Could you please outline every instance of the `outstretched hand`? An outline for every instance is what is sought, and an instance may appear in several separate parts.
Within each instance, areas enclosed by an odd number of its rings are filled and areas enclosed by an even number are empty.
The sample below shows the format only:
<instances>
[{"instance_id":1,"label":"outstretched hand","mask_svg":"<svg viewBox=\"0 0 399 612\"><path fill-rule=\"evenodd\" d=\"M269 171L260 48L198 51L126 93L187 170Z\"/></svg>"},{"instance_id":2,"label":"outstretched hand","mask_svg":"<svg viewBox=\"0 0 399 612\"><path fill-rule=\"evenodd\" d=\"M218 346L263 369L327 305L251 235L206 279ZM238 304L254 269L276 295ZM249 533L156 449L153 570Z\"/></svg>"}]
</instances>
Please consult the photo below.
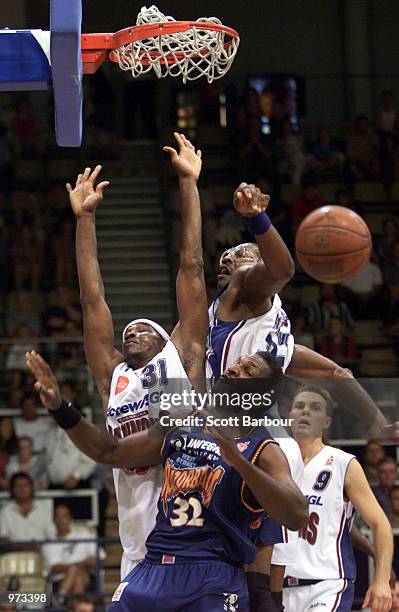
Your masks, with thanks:
<instances>
[{"instance_id":1,"label":"outstretched hand","mask_svg":"<svg viewBox=\"0 0 399 612\"><path fill-rule=\"evenodd\" d=\"M77 217L92 214L103 199L103 190L110 184L109 181L102 181L94 188L94 184L102 168L102 165L97 165L93 171L88 167L85 169L83 174L79 174L73 189L70 183L65 184L68 192L72 208Z\"/></svg>"},{"instance_id":2,"label":"outstretched hand","mask_svg":"<svg viewBox=\"0 0 399 612\"><path fill-rule=\"evenodd\" d=\"M270 196L262 193L254 184L241 183L234 193L233 200L233 205L236 211L241 215L246 217L250 217L266 211L270 201Z\"/></svg>"},{"instance_id":3,"label":"outstretched hand","mask_svg":"<svg viewBox=\"0 0 399 612\"><path fill-rule=\"evenodd\" d=\"M179 153L174 148L166 146L162 149L170 155L172 165L180 178L193 178L194 180L198 180L201 171L202 163L202 153L199 149L196 151L192 143L183 135L176 132L173 134L178 145Z\"/></svg>"},{"instance_id":4,"label":"outstretched hand","mask_svg":"<svg viewBox=\"0 0 399 612\"><path fill-rule=\"evenodd\" d=\"M47 362L39 354L34 351L30 351L25 354L27 367L28 369L36 380L34 387L39 394L44 407L51 411L55 411L59 409L61 405L62 399L58 383L54 374Z\"/></svg>"}]
</instances>

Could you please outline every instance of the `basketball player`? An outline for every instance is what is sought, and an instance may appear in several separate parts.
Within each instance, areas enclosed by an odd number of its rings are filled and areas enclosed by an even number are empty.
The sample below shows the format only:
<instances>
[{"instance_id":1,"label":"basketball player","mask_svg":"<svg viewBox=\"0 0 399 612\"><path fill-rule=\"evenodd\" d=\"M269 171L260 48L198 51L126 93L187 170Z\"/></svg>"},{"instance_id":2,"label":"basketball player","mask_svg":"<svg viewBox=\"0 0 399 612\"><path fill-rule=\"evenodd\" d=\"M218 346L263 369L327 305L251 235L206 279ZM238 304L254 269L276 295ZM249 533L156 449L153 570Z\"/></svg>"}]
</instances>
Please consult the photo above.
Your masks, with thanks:
<instances>
[{"instance_id":1,"label":"basketball player","mask_svg":"<svg viewBox=\"0 0 399 612\"><path fill-rule=\"evenodd\" d=\"M251 528L255 529L266 508L271 517L292 529L302 528L307 522L307 502L291 478L289 467L284 455L264 428L244 428L239 424L231 429L232 440L220 437L218 423L207 421L209 414L191 413L187 427L173 428L173 421L166 425L168 432L158 424L152 428L121 439L109 435L85 420L76 408L62 399L54 374L41 357L33 351L27 354L27 365L36 380L35 387L49 412L80 450L96 461L122 469L133 466L154 466L162 460L165 470L155 528L147 538L147 557L129 573L114 593L110 610L125 612L209 612L249 612L248 594L242 564L253 560L257 550L250 537ZM274 358L263 351L240 360L235 372L219 379L213 391L221 397L243 391L239 384L246 383L244 392L256 383L272 398L277 399L282 372ZM232 415L231 406L227 408L219 404L216 416L223 417ZM251 408L251 417L263 416L265 407ZM240 402L234 404L234 414L239 418L244 412Z\"/></svg>"},{"instance_id":2,"label":"basketball player","mask_svg":"<svg viewBox=\"0 0 399 612\"><path fill-rule=\"evenodd\" d=\"M165 148L179 177L182 225L180 263L176 286L179 321L170 338L160 325L145 318L130 322L124 329L122 354L114 346L114 333L111 313L107 305L97 255L95 212L102 199L104 188L109 184L106 180L94 187L102 166L97 166L92 173L89 167L78 177L74 188L67 184L71 205L76 217L76 251L83 319L85 352L88 364L94 374L103 405L109 432L117 438L123 438L150 426L150 410L157 412L157 398L168 380L173 380L175 392L181 391L183 387L190 387L188 378L197 379L203 375L204 342L208 326L207 307L203 274L201 231L201 214L197 183L201 168L201 151L196 152L192 144L183 135L174 133L179 152L169 147ZM146 537L154 526L157 502L162 480L161 466L143 468L137 465L131 469L127 465L113 472L118 505L119 529L123 552L120 574L125 577L135 563L144 558Z\"/></svg>"},{"instance_id":3,"label":"basketball player","mask_svg":"<svg viewBox=\"0 0 399 612\"><path fill-rule=\"evenodd\" d=\"M296 345L290 331L290 323L277 294L293 276L295 269L294 263L286 246L266 213L270 198L253 185L242 183L234 193L233 206L240 215L248 231L253 234L257 244L247 243L233 247L224 252L220 260L220 272L218 276L218 293L209 310L210 322L207 345L207 377L216 378L241 355L249 354L257 350L269 350L289 377L302 379L311 378L331 379L336 400L362 421L369 435L390 437L397 441L399 437L399 422L388 425L385 418L369 396L353 377L352 373L329 359L301 345Z\"/></svg>"},{"instance_id":4,"label":"basketball player","mask_svg":"<svg viewBox=\"0 0 399 612\"><path fill-rule=\"evenodd\" d=\"M331 424L333 403L330 394L325 389L309 385L299 389L294 397L290 416L293 420L292 427L294 437L300 446L305 465L302 491L308 500L310 507L309 524L301 531L298 543L296 564L290 566L285 580L284 603L287 612L293 612L323 609L335 612L351 612L354 593L354 584L356 569L350 537L350 527L355 508L361 515L372 531L375 551L375 574L374 579L365 596L363 607L370 607L373 612L389 610L391 603L390 580L393 551L393 536L388 520L371 490L362 468L355 457L341 450L324 444L322 439Z\"/></svg>"},{"instance_id":5,"label":"basketball player","mask_svg":"<svg viewBox=\"0 0 399 612\"><path fill-rule=\"evenodd\" d=\"M255 186L242 183L234 194L233 205L242 218L247 228L255 237L257 244L246 243L228 250L221 256L218 283L219 293L209 309L210 325L207 344L207 376L216 379L240 356L258 350L268 350L274 355L287 375L296 378L319 378L332 379L335 398L358 418L362 419L368 431L379 435L385 426L387 434L395 438L398 434L398 423L389 426L376 405L348 371L325 357L305 347L294 344L289 321L276 292L282 289L294 273L294 264L287 248L265 212L269 204L269 196L263 194ZM251 597L252 612L262 610L269 597L267 592L270 572L271 590L280 609L282 596L282 583L285 567L295 559L297 534L284 530L279 533L278 527L269 521L259 539L268 548L260 551L256 563L247 569L247 576ZM303 468L298 447L284 432L280 435L273 430L274 436L287 456L295 482L300 483ZM273 558L271 566L272 544L274 544Z\"/></svg>"}]
</instances>

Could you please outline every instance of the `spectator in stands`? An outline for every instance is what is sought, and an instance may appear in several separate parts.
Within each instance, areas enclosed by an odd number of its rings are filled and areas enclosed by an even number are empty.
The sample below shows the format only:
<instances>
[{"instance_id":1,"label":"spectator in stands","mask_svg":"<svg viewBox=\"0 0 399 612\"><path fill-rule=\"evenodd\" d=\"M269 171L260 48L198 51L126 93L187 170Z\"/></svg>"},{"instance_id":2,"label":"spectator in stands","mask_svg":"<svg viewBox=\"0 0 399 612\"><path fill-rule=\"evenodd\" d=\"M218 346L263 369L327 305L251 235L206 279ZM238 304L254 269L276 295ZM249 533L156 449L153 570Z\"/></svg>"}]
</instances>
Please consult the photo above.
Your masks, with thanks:
<instances>
[{"instance_id":1,"label":"spectator in stands","mask_svg":"<svg viewBox=\"0 0 399 612\"><path fill-rule=\"evenodd\" d=\"M73 490L79 488L90 488L90 479L94 472L96 464L84 454L80 452L67 435L63 429L61 429L52 422L50 422L50 429L45 450L45 463L47 467L47 475L49 483L49 488L64 488L68 490Z\"/></svg>"},{"instance_id":2,"label":"spectator in stands","mask_svg":"<svg viewBox=\"0 0 399 612\"><path fill-rule=\"evenodd\" d=\"M396 109L395 104L393 93L390 91L384 91L381 96L382 105L382 109L376 114L375 122L375 126L378 133L385 135L394 133L395 129L395 125L398 119L398 113Z\"/></svg>"},{"instance_id":3,"label":"spectator in stands","mask_svg":"<svg viewBox=\"0 0 399 612\"><path fill-rule=\"evenodd\" d=\"M80 306L73 301L73 296L70 288L63 285L61 285L56 288L54 304L48 307L44 314L44 326L47 335L58 335L64 331L68 321L72 321L80 326L82 318L81 310Z\"/></svg>"},{"instance_id":4,"label":"spectator in stands","mask_svg":"<svg viewBox=\"0 0 399 612\"><path fill-rule=\"evenodd\" d=\"M370 485L376 485L378 482L377 469L378 463L385 458L385 450L383 446L374 440L370 440L365 447L362 454L362 462L363 468Z\"/></svg>"},{"instance_id":5,"label":"spectator in stands","mask_svg":"<svg viewBox=\"0 0 399 612\"><path fill-rule=\"evenodd\" d=\"M338 318L330 317L329 326L329 334L322 340L319 352L325 356L337 362L344 367L349 367L353 368L357 361L359 356L358 348L352 337L349 336L344 333L344 327L342 321Z\"/></svg>"},{"instance_id":6,"label":"spectator in stands","mask_svg":"<svg viewBox=\"0 0 399 612\"><path fill-rule=\"evenodd\" d=\"M378 484L373 489L376 498L386 514L390 514L391 510L390 493L395 484L397 477L397 464L395 459L391 457L386 457L378 463L377 470Z\"/></svg>"},{"instance_id":7,"label":"spectator in stands","mask_svg":"<svg viewBox=\"0 0 399 612\"><path fill-rule=\"evenodd\" d=\"M391 511L388 515L389 520L392 528L399 528L399 486L395 484L390 491L390 501Z\"/></svg>"},{"instance_id":8,"label":"spectator in stands","mask_svg":"<svg viewBox=\"0 0 399 612\"><path fill-rule=\"evenodd\" d=\"M328 331L330 323L330 319L333 317L341 321L345 329L352 329L354 323L351 312L346 302L337 297L335 286L331 284L322 284L320 287L320 297L319 301L310 305L308 309L308 322L314 332Z\"/></svg>"},{"instance_id":9,"label":"spectator in stands","mask_svg":"<svg viewBox=\"0 0 399 612\"><path fill-rule=\"evenodd\" d=\"M361 181L376 178L380 172L379 156L379 144L377 136L370 128L369 121L366 116L359 116L355 121L353 133L348 138L346 154L348 162L349 176L350 180Z\"/></svg>"},{"instance_id":10,"label":"spectator in stands","mask_svg":"<svg viewBox=\"0 0 399 612\"><path fill-rule=\"evenodd\" d=\"M363 269L352 278L343 282L343 287L348 297L348 301L351 305L351 311L356 319L366 319L379 318L381 315L381 309L382 305L381 298L381 294L383 286L383 278L376 254L373 252L370 260Z\"/></svg>"},{"instance_id":11,"label":"spectator in stands","mask_svg":"<svg viewBox=\"0 0 399 612\"><path fill-rule=\"evenodd\" d=\"M12 500L4 505L0 511L0 538L15 541L20 541L24 540L29 541L52 539L54 532L50 512L50 507L48 503L44 501L39 501L35 499L33 482L29 475L22 473L17 473L12 476L10 483L10 492Z\"/></svg>"},{"instance_id":12,"label":"spectator in stands","mask_svg":"<svg viewBox=\"0 0 399 612\"><path fill-rule=\"evenodd\" d=\"M26 325L22 324L17 327L15 334L17 341L10 346L5 363L5 370L9 373L9 377L11 388L15 388L18 386L21 379L21 373L26 373L25 355L27 351L33 350L37 350L37 344L30 338L35 334Z\"/></svg>"},{"instance_id":13,"label":"spectator in stands","mask_svg":"<svg viewBox=\"0 0 399 612\"><path fill-rule=\"evenodd\" d=\"M55 281L58 286L65 286L70 288L73 286L76 276L75 253L75 227L70 218L68 217L61 222L59 229L54 234L51 245L55 261Z\"/></svg>"},{"instance_id":14,"label":"spectator in stands","mask_svg":"<svg viewBox=\"0 0 399 612\"><path fill-rule=\"evenodd\" d=\"M296 317L293 322L293 334L295 338L296 343L307 347L313 350L315 347L313 334L308 330L307 325L306 317L305 313L299 313Z\"/></svg>"},{"instance_id":15,"label":"spectator in stands","mask_svg":"<svg viewBox=\"0 0 399 612\"><path fill-rule=\"evenodd\" d=\"M320 129L318 135L317 143L311 148L312 160L312 166L318 175L340 174L345 160L345 156L333 142L329 133L326 129Z\"/></svg>"},{"instance_id":16,"label":"spectator in stands","mask_svg":"<svg viewBox=\"0 0 399 612\"><path fill-rule=\"evenodd\" d=\"M267 175L272 173L272 164L271 153L268 146L268 137L261 132L261 124L253 122L247 131L242 134L239 142L240 174L245 177L248 182L253 182L260 175Z\"/></svg>"},{"instance_id":17,"label":"spectator in stands","mask_svg":"<svg viewBox=\"0 0 399 612\"><path fill-rule=\"evenodd\" d=\"M397 136L395 128L397 123L398 114L396 109L392 92L387 91L382 93L382 109L376 114L375 123L376 130L380 141L380 160L382 171L382 175L383 181L389 185L393 181L394 175L394 160L395 150L397 146Z\"/></svg>"},{"instance_id":18,"label":"spectator in stands","mask_svg":"<svg viewBox=\"0 0 399 612\"><path fill-rule=\"evenodd\" d=\"M39 123L32 110L30 101L28 96L22 96L18 101L16 107L16 114L11 124L12 135L16 156L19 157L29 156L33 153L40 152L39 131L40 133Z\"/></svg>"},{"instance_id":19,"label":"spectator in stands","mask_svg":"<svg viewBox=\"0 0 399 612\"><path fill-rule=\"evenodd\" d=\"M69 507L62 504L55 506L54 516L57 544L48 544L43 547L43 554L47 568L57 589L60 604L64 603L69 594L83 594L89 589L96 566L96 556L97 548L95 542L70 542L70 540L78 540L93 539L93 535L85 526L78 527L73 524L73 518Z\"/></svg>"},{"instance_id":20,"label":"spectator in stands","mask_svg":"<svg viewBox=\"0 0 399 612\"><path fill-rule=\"evenodd\" d=\"M325 204L324 200L319 196L317 183L309 180L304 183L303 191L302 194L293 201L291 205L290 210L292 225L292 230L294 234L302 220L311 212Z\"/></svg>"},{"instance_id":21,"label":"spectator in stands","mask_svg":"<svg viewBox=\"0 0 399 612\"><path fill-rule=\"evenodd\" d=\"M9 305L9 311L6 318L6 326L8 335L13 336L17 334L17 328L21 325L27 326L34 336L39 335L41 328L41 322L37 311L35 310L32 298L28 291L18 291L14 294L14 298Z\"/></svg>"},{"instance_id":22,"label":"spectator in stands","mask_svg":"<svg viewBox=\"0 0 399 612\"><path fill-rule=\"evenodd\" d=\"M304 139L300 134L296 132L294 126L288 118L283 124L283 136L277 146L278 171L280 175L288 175L292 183L296 185L300 185L306 169L309 164L309 156L306 155Z\"/></svg>"},{"instance_id":23,"label":"spectator in stands","mask_svg":"<svg viewBox=\"0 0 399 612\"><path fill-rule=\"evenodd\" d=\"M33 450L35 453L39 453L45 448L49 441L48 439L51 426L49 419L45 416L41 417L37 414L39 406L36 394L27 391L22 398L20 407L23 415L20 417L14 418L14 426L16 433L19 438L25 436L29 437L33 442Z\"/></svg>"},{"instance_id":24,"label":"spectator in stands","mask_svg":"<svg viewBox=\"0 0 399 612\"><path fill-rule=\"evenodd\" d=\"M4 417L0 419L0 490L8 490L9 482L6 473L7 466L11 455L16 451L18 442L14 431L12 419L9 417Z\"/></svg>"},{"instance_id":25,"label":"spectator in stands","mask_svg":"<svg viewBox=\"0 0 399 612\"><path fill-rule=\"evenodd\" d=\"M95 608L94 603L91 597L84 595L75 595L69 599L68 607L66 612L95 612Z\"/></svg>"},{"instance_id":26,"label":"spectator in stands","mask_svg":"<svg viewBox=\"0 0 399 612\"><path fill-rule=\"evenodd\" d=\"M24 473L30 476L35 486L36 487L40 488L41 483L44 479L45 471L46 467L43 458L42 454L38 455L32 455L33 447L31 438L27 436L23 436L18 439L18 450L16 455L11 456L6 468L6 475L9 480L15 473Z\"/></svg>"},{"instance_id":27,"label":"spectator in stands","mask_svg":"<svg viewBox=\"0 0 399 612\"><path fill-rule=\"evenodd\" d=\"M16 235L12 245L10 255L13 266L15 287L17 291L22 291L25 287L26 282L32 291L39 291L41 277L44 258L44 253L42 245L38 242L30 227L25 224Z\"/></svg>"},{"instance_id":28,"label":"spectator in stands","mask_svg":"<svg viewBox=\"0 0 399 612\"><path fill-rule=\"evenodd\" d=\"M398 224L395 217L389 217L383 220L382 227L383 235L377 239L377 252L379 257L381 261L384 266L389 265L392 254L393 244L399 240Z\"/></svg>"}]
</instances>

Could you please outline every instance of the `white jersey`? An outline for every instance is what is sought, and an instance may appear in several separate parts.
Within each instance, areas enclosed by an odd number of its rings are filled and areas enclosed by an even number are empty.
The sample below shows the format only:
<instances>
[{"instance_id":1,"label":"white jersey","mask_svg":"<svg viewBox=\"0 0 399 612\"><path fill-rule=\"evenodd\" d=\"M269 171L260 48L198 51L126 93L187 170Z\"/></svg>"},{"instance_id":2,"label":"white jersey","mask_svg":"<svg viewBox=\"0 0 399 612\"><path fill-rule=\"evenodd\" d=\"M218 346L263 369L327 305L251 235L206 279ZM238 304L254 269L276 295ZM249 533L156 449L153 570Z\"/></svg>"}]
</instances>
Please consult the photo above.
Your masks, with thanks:
<instances>
[{"instance_id":1,"label":"white jersey","mask_svg":"<svg viewBox=\"0 0 399 612\"><path fill-rule=\"evenodd\" d=\"M231 322L225 322L217 319L216 314L221 293L209 308L209 318L210 324L207 341L206 375L208 379L217 378L241 356L252 354L260 350L269 352L277 361L284 372L288 366L292 357L294 346L294 339L291 333L291 328L289 319L282 307L281 300L277 294L273 297L271 309L265 314L246 320Z\"/></svg>"},{"instance_id":2,"label":"white jersey","mask_svg":"<svg viewBox=\"0 0 399 612\"><path fill-rule=\"evenodd\" d=\"M173 393L192 389L175 346L172 341L168 341L163 348L145 367L134 370L124 361L114 369L111 384L109 401L106 418L108 432L120 439L149 428L152 423L152 417L157 417L160 405L160 396L164 391L170 392L168 385L173 384ZM154 525L157 511L157 503L162 483L163 473L161 465L153 467L135 468L131 470L114 469L113 473L118 506L119 532L124 554L132 562L143 559L146 552L145 542Z\"/></svg>"},{"instance_id":3,"label":"white jersey","mask_svg":"<svg viewBox=\"0 0 399 612\"><path fill-rule=\"evenodd\" d=\"M274 438L284 453L290 466L291 475L292 479L299 488L302 488L304 472L304 464L299 446L296 441L287 435L283 437ZM287 527L282 527L282 535L283 543L274 544L271 563L277 565L282 565L286 566L295 563L296 559L298 536L298 532L289 530Z\"/></svg>"},{"instance_id":4,"label":"white jersey","mask_svg":"<svg viewBox=\"0 0 399 612\"><path fill-rule=\"evenodd\" d=\"M347 468L354 456L343 451L330 446L326 446L305 465L303 483L301 490L309 502L309 516L308 525L299 532L296 563L289 566L286 573L288 586L297 586L301 579L311 580L346 579L351 581L355 579L356 569L350 535L350 528L354 513L352 503L344 500L344 485Z\"/></svg>"}]
</instances>

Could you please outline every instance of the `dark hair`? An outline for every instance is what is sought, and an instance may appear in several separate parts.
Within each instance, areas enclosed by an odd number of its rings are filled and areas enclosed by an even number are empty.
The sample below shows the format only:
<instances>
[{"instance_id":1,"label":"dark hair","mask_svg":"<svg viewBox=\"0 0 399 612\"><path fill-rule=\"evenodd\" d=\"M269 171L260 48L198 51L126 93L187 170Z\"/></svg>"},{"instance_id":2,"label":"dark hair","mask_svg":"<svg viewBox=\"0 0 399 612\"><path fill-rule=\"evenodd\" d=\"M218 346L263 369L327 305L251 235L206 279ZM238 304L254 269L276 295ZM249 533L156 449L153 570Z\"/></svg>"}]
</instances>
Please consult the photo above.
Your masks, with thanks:
<instances>
[{"instance_id":1,"label":"dark hair","mask_svg":"<svg viewBox=\"0 0 399 612\"><path fill-rule=\"evenodd\" d=\"M383 230L384 229L385 229L388 223L393 223L396 227L397 229L398 225L397 220L395 217L391 216L386 218L385 218L382 223Z\"/></svg>"},{"instance_id":2,"label":"dark hair","mask_svg":"<svg viewBox=\"0 0 399 612\"><path fill-rule=\"evenodd\" d=\"M399 491L399 485L394 485L389 492L389 496L391 497L393 493Z\"/></svg>"},{"instance_id":3,"label":"dark hair","mask_svg":"<svg viewBox=\"0 0 399 612\"><path fill-rule=\"evenodd\" d=\"M69 600L69 602L67 610L69 612L74 612L77 606L82 603L92 604L94 606L95 602L93 598L91 596L84 594L74 594Z\"/></svg>"},{"instance_id":4,"label":"dark hair","mask_svg":"<svg viewBox=\"0 0 399 612\"><path fill-rule=\"evenodd\" d=\"M279 382L283 378L283 374L282 370L277 361L276 358L266 351L257 351L256 354L260 356L265 362L269 367L271 371L271 376L275 382Z\"/></svg>"},{"instance_id":5,"label":"dark hair","mask_svg":"<svg viewBox=\"0 0 399 612\"><path fill-rule=\"evenodd\" d=\"M392 91L390 90L385 90L381 93L381 97L387 96L388 95L392 97L394 97L394 95Z\"/></svg>"},{"instance_id":6,"label":"dark hair","mask_svg":"<svg viewBox=\"0 0 399 612\"><path fill-rule=\"evenodd\" d=\"M26 400L28 400L33 399L37 405L37 398L36 394L30 391L26 392L25 392L20 401L20 406L22 407L24 404Z\"/></svg>"},{"instance_id":7,"label":"dark hair","mask_svg":"<svg viewBox=\"0 0 399 612\"><path fill-rule=\"evenodd\" d=\"M387 463L394 464L397 469L398 465L397 467L397 462L393 457L389 456L386 456L377 463L377 469L385 463Z\"/></svg>"},{"instance_id":8,"label":"dark hair","mask_svg":"<svg viewBox=\"0 0 399 612\"><path fill-rule=\"evenodd\" d=\"M9 488L10 492L10 496L13 498L15 497L14 492L15 484L17 480L22 478L26 480L30 483L31 487L32 496L33 498L34 490L34 484L32 478L27 473L23 472L18 472L14 474L13 474L10 480Z\"/></svg>"},{"instance_id":9,"label":"dark hair","mask_svg":"<svg viewBox=\"0 0 399 612\"><path fill-rule=\"evenodd\" d=\"M74 518L73 515L72 511L70 507L67 503L61 502L54 504L54 516L56 511L59 507L63 507L66 508L69 512L72 519Z\"/></svg>"},{"instance_id":10,"label":"dark hair","mask_svg":"<svg viewBox=\"0 0 399 612\"><path fill-rule=\"evenodd\" d=\"M357 124L361 121L367 121L369 124L369 118L365 115L360 115L356 117L355 122Z\"/></svg>"},{"instance_id":11,"label":"dark hair","mask_svg":"<svg viewBox=\"0 0 399 612\"><path fill-rule=\"evenodd\" d=\"M323 399L325 403L325 407L327 416L332 417L334 412L334 401L329 391L323 387L319 386L315 384L301 384L297 389L292 399L292 405L294 402L296 397L300 394L304 392L311 392L319 395Z\"/></svg>"},{"instance_id":12,"label":"dark hair","mask_svg":"<svg viewBox=\"0 0 399 612\"><path fill-rule=\"evenodd\" d=\"M26 435L25 435L18 437L18 443L23 440L28 440L32 448L33 445L33 441L31 437Z\"/></svg>"}]
</instances>

